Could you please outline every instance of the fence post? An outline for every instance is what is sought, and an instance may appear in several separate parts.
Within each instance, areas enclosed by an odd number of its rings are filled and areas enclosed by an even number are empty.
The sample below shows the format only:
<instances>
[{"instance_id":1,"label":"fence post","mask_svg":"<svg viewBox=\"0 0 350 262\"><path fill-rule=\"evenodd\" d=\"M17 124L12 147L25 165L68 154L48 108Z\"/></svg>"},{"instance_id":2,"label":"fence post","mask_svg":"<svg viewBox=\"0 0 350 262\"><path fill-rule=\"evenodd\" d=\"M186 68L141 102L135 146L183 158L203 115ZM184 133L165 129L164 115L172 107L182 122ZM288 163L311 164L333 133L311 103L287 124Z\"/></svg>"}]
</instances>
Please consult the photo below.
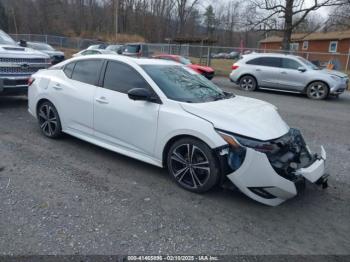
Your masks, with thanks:
<instances>
[{"instance_id":1,"label":"fence post","mask_svg":"<svg viewBox=\"0 0 350 262\"><path fill-rule=\"evenodd\" d=\"M47 45L48 42L48 35L45 35L45 41Z\"/></svg>"},{"instance_id":2,"label":"fence post","mask_svg":"<svg viewBox=\"0 0 350 262\"><path fill-rule=\"evenodd\" d=\"M346 74L348 70L348 66L350 58L350 47L348 51L346 66L345 68Z\"/></svg>"},{"instance_id":3,"label":"fence post","mask_svg":"<svg viewBox=\"0 0 350 262\"><path fill-rule=\"evenodd\" d=\"M211 62L211 48L212 47L208 46L207 61L207 66L210 66Z\"/></svg>"},{"instance_id":4,"label":"fence post","mask_svg":"<svg viewBox=\"0 0 350 262\"><path fill-rule=\"evenodd\" d=\"M307 56L306 59L309 60L309 52L307 52Z\"/></svg>"}]
</instances>

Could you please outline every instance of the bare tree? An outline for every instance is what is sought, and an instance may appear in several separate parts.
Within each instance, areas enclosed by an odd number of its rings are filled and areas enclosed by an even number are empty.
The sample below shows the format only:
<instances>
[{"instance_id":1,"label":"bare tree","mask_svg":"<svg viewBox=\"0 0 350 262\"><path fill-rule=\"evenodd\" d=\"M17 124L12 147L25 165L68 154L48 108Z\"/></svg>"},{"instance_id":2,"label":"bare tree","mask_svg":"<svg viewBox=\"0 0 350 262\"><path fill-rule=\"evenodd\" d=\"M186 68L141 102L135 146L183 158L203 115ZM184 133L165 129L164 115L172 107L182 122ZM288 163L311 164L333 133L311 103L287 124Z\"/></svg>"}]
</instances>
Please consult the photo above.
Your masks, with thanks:
<instances>
[{"instance_id":1,"label":"bare tree","mask_svg":"<svg viewBox=\"0 0 350 262\"><path fill-rule=\"evenodd\" d=\"M174 0L176 1L176 5L179 23L178 29L178 33L179 35L183 35L184 34L184 30L187 20L193 9L197 4L200 1L198 0L191 0L193 1L187 0Z\"/></svg>"},{"instance_id":2,"label":"bare tree","mask_svg":"<svg viewBox=\"0 0 350 262\"><path fill-rule=\"evenodd\" d=\"M347 0L312 0L312 2L301 0L251 0L251 8L253 8L256 13L255 19L253 19L249 22L256 28L267 30L279 30L283 32L282 49L285 50L289 50L292 32L303 22L310 13L319 9L322 7L337 6L344 5Z\"/></svg>"}]
</instances>

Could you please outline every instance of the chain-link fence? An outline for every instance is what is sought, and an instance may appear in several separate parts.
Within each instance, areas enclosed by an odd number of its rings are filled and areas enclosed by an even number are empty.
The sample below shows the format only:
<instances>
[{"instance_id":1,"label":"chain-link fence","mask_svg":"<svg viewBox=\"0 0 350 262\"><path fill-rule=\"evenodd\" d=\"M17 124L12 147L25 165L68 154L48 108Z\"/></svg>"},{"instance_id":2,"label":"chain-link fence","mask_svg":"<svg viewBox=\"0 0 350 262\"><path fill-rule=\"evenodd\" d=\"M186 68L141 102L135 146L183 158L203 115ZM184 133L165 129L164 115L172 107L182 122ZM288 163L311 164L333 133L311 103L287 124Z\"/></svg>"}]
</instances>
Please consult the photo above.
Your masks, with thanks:
<instances>
[{"instance_id":1,"label":"chain-link fence","mask_svg":"<svg viewBox=\"0 0 350 262\"><path fill-rule=\"evenodd\" d=\"M273 50L253 48L231 47L209 46L182 44L158 43L148 44L150 55L154 55L164 53L184 56L190 58L192 62L213 67L219 75L228 75L231 70L232 64L242 55L255 52L260 53L282 53L285 51L279 50ZM45 42L58 48L67 48L79 50L86 48L91 45L105 43L98 40L70 37L57 36L49 35L26 34L10 34L17 41L21 40ZM326 68L338 70L346 72L350 71L350 53L328 53L296 51L291 51L289 53L301 56L322 68Z\"/></svg>"},{"instance_id":2,"label":"chain-link fence","mask_svg":"<svg viewBox=\"0 0 350 262\"><path fill-rule=\"evenodd\" d=\"M30 41L43 42L59 48L66 48L75 49L79 50L84 49L91 45L105 43L103 42L98 40L90 39L86 39L75 37L67 37L51 35L29 34L10 34L12 38L16 41L24 40L26 41Z\"/></svg>"}]
</instances>

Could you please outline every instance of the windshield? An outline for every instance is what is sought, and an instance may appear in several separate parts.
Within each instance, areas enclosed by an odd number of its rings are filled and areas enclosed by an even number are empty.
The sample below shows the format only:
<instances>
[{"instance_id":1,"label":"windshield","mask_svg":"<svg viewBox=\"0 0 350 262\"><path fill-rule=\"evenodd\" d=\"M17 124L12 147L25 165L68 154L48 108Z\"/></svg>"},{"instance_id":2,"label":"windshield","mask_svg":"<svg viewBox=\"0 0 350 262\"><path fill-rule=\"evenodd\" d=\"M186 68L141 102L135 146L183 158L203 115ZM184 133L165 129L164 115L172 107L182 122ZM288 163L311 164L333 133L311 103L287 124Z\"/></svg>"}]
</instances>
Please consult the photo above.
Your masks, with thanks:
<instances>
[{"instance_id":1,"label":"windshield","mask_svg":"<svg viewBox=\"0 0 350 262\"><path fill-rule=\"evenodd\" d=\"M180 64L181 63L185 65L187 65L192 64L190 60L183 57L179 57Z\"/></svg>"},{"instance_id":2,"label":"windshield","mask_svg":"<svg viewBox=\"0 0 350 262\"><path fill-rule=\"evenodd\" d=\"M315 70L319 70L319 66L318 68L317 66L306 59L302 57L297 57L299 61L300 61L309 68Z\"/></svg>"},{"instance_id":3,"label":"windshield","mask_svg":"<svg viewBox=\"0 0 350 262\"><path fill-rule=\"evenodd\" d=\"M43 43L39 43L27 42L27 46L33 49L38 50L54 51L54 47L53 49L50 45Z\"/></svg>"},{"instance_id":4,"label":"windshield","mask_svg":"<svg viewBox=\"0 0 350 262\"><path fill-rule=\"evenodd\" d=\"M16 42L7 34L4 32L0 30L0 44L7 45L13 45L17 46Z\"/></svg>"},{"instance_id":5,"label":"windshield","mask_svg":"<svg viewBox=\"0 0 350 262\"><path fill-rule=\"evenodd\" d=\"M120 48L121 49L122 46L120 45L109 45L106 49L106 50L115 51L117 52Z\"/></svg>"},{"instance_id":6,"label":"windshield","mask_svg":"<svg viewBox=\"0 0 350 262\"><path fill-rule=\"evenodd\" d=\"M144 65L143 68L169 99L183 102L194 103L198 103L218 100L232 97L232 94L224 93L221 89L201 75L186 67L174 65Z\"/></svg>"}]
</instances>

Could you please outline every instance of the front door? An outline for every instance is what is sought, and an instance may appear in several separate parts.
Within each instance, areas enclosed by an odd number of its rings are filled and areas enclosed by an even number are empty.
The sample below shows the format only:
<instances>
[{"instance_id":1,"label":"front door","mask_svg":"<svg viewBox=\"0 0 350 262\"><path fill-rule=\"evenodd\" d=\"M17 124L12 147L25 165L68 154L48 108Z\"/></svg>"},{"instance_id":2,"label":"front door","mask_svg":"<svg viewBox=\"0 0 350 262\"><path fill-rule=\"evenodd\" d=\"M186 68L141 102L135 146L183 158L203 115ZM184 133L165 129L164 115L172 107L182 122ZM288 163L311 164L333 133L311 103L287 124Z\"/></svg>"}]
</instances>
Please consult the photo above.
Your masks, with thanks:
<instances>
[{"instance_id":1,"label":"front door","mask_svg":"<svg viewBox=\"0 0 350 262\"><path fill-rule=\"evenodd\" d=\"M104 80L101 87L97 88L94 101L94 122L95 136L104 141L120 147L150 156L154 155L154 149L158 123L158 115L160 104L146 101L135 101L130 99L127 94L130 89L137 88L151 88L142 76L133 68L125 63L113 61L109 61L106 66Z\"/></svg>"}]
</instances>

